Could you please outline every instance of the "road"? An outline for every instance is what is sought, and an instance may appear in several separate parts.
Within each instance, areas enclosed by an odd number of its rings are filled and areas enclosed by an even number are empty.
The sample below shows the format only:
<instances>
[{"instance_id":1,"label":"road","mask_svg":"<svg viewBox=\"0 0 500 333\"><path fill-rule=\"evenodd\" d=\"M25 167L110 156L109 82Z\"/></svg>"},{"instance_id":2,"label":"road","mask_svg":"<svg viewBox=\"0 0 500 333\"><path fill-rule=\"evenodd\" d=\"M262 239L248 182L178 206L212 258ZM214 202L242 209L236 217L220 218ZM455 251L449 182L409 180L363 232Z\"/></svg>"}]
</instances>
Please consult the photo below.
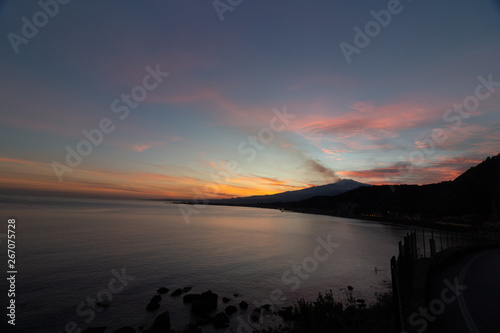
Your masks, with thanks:
<instances>
[{"instance_id":1,"label":"road","mask_svg":"<svg viewBox=\"0 0 500 333\"><path fill-rule=\"evenodd\" d=\"M431 293L432 299L427 306L431 315L429 322L429 331L457 333L463 332L482 333L500 333L500 249L495 249L470 254L448 267L444 267L436 276L432 283Z\"/></svg>"}]
</instances>

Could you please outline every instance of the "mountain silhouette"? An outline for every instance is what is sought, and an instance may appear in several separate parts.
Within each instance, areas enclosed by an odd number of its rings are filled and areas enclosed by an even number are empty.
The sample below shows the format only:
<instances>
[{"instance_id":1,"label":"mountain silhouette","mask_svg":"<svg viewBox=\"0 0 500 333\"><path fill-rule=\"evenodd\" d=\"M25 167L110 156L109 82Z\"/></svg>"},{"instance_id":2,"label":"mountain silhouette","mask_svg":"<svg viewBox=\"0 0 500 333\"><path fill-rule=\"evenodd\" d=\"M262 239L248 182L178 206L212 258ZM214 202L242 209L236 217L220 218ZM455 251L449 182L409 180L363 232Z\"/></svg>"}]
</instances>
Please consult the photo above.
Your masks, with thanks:
<instances>
[{"instance_id":1,"label":"mountain silhouette","mask_svg":"<svg viewBox=\"0 0 500 333\"><path fill-rule=\"evenodd\" d=\"M374 217L383 219L412 220L434 222L438 221L477 224L487 222L498 222L498 216L497 211L500 207L500 154L489 158L476 166L471 168L454 180L428 185L395 185L364 186L333 196L319 196L279 206L288 209L304 212L346 216L361 216Z\"/></svg>"},{"instance_id":2,"label":"mountain silhouette","mask_svg":"<svg viewBox=\"0 0 500 333\"><path fill-rule=\"evenodd\" d=\"M263 203L286 202L290 202L299 201L318 196L332 196L352 190L361 187L370 185L357 182L353 180L343 179L335 183L311 187L304 189L294 191L290 191L269 195L255 196L231 198L232 199L223 199L211 200L211 204L254 204Z\"/></svg>"}]
</instances>

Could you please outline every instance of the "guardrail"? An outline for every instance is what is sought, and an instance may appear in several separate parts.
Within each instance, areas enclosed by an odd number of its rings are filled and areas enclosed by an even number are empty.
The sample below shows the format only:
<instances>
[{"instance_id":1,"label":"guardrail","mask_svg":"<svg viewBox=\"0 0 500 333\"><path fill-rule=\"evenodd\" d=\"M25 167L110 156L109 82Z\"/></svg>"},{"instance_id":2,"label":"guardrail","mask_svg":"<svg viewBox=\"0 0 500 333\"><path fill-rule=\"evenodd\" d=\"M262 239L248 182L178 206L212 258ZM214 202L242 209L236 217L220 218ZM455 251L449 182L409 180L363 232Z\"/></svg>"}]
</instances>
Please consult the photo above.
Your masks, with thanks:
<instances>
[{"instance_id":1,"label":"guardrail","mask_svg":"<svg viewBox=\"0 0 500 333\"><path fill-rule=\"evenodd\" d=\"M402 332L407 330L413 287L415 268L419 259L424 258L434 258L438 252L453 248L464 246L472 246L489 242L500 242L500 233L491 231L479 230L450 230L428 229L422 229L418 232L415 230L405 236L403 241L399 243L399 253L397 257L393 256L390 261L393 297L394 301L395 327L397 333Z\"/></svg>"}]
</instances>

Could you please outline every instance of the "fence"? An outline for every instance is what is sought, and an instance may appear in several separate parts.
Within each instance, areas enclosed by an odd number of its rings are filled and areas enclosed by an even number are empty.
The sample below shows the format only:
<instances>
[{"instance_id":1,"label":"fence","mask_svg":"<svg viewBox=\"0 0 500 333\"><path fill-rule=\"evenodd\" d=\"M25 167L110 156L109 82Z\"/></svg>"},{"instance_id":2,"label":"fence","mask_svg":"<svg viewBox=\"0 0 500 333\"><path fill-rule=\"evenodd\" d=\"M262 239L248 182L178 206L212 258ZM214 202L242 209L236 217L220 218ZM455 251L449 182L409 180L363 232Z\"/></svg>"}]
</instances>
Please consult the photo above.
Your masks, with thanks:
<instances>
[{"instance_id":1,"label":"fence","mask_svg":"<svg viewBox=\"0 0 500 333\"><path fill-rule=\"evenodd\" d=\"M432 257L436 254L437 250L441 251L447 249L462 246L469 246L483 243L488 241L495 242L500 242L500 233L480 230L470 231L458 231L426 229L422 229L422 239L423 257ZM430 243L427 244L426 240Z\"/></svg>"},{"instance_id":2,"label":"fence","mask_svg":"<svg viewBox=\"0 0 500 333\"><path fill-rule=\"evenodd\" d=\"M413 283L413 275L418 256L417 235L416 231L414 231L404 237L404 242L399 242L399 254L397 259L393 256L390 261L391 269L392 286L396 318L396 327L398 332L405 330L405 320L406 316L409 312L410 302Z\"/></svg>"},{"instance_id":3,"label":"fence","mask_svg":"<svg viewBox=\"0 0 500 333\"><path fill-rule=\"evenodd\" d=\"M407 330L407 319L410 314L410 305L413 288L413 281L416 265L419 258L434 257L440 251L461 246L471 246L488 242L500 242L500 234L496 232L477 230L472 231L454 230L421 229L421 232L413 231L405 236L403 242L399 241L399 253L397 259L394 255L390 260L393 296L395 310L396 326L397 332L401 332Z\"/></svg>"}]
</instances>

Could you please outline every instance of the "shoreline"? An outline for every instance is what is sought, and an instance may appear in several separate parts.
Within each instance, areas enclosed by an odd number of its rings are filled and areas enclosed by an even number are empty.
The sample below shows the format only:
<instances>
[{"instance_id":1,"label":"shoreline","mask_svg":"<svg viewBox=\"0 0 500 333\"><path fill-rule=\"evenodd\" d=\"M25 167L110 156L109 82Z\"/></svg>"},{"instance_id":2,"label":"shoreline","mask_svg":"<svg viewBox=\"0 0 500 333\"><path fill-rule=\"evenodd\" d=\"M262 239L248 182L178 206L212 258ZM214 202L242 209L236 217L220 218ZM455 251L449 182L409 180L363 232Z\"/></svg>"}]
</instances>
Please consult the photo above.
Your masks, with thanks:
<instances>
[{"instance_id":1,"label":"shoreline","mask_svg":"<svg viewBox=\"0 0 500 333\"><path fill-rule=\"evenodd\" d=\"M500 232L500 226L486 225L480 226L456 223L452 222L435 222L423 221L415 223L406 219L396 218L388 216L359 215L355 214L345 215L334 214L333 212L317 209L297 208L287 207L289 203L254 204L241 204L219 203L210 203L210 202L205 205L216 206L243 207L269 209L285 211L303 214L309 214L343 218L366 221L393 226L399 226L412 227L422 229L431 229L462 232L469 231L487 231ZM177 201L172 204L179 204L196 205L192 202L183 202Z\"/></svg>"}]
</instances>

